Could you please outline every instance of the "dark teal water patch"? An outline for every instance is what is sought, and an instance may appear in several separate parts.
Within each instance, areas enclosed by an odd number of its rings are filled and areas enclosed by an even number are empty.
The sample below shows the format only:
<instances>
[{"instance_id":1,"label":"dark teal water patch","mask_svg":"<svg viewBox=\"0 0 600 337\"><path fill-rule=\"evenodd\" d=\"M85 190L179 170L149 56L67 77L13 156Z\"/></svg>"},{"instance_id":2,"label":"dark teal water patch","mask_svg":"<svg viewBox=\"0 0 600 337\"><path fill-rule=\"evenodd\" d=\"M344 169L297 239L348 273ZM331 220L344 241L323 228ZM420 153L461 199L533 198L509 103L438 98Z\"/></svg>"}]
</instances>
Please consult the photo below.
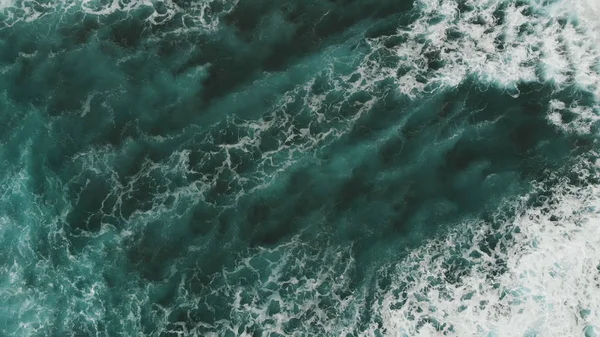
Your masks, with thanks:
<instances>
[{"instance_id":1,"label":"dark teal water patch","mask_svg":"<svg viewBox=\"0 0 600 337\"><path fill-rule=\"evenodd\" d=\"M0 330L4 335L61 336L153 336L265 334L281 312L289 318L280 327L285 334L337 335L348 325L364 332L375 318L369 310L390 281L375 271L459 223L500 213L511 218L515 210L498 207L531 191L531 182L545 180L548 173L564 174L577 157L595 146L594 136L568 134L551 125L547 117L551 98L591 106L591 94L573 85L559 91L545 83L519 83L519 98L469 77L458 86L413 99L399 93L391 77L357 88L369 78L359 70L365 57L383 67L398 67L398 55L372 48L366 39L386 36L416 19L410 2L343 1L282 3L274 1L241 2L231 10L210 4L220 23L216 31L186 30L198 4L178 3L182 11L161 25L149 25L145 19L168 10L159 6L101 16L87 15L76 9L57 10L33 22L0 28L0 120L0 176L3 188L0 204L2 229ZM465 263L458 257L448 269L447 282L458 282ZM433 52L427 55L432 72L445 66ZM493 250L499 239L491 235L486 251ZM246 308L267 308L263 316ZM399 45L407 41L388 39L385 43ZM564 112L563 121L576 117Z\"/></svg>"}]
</instances>

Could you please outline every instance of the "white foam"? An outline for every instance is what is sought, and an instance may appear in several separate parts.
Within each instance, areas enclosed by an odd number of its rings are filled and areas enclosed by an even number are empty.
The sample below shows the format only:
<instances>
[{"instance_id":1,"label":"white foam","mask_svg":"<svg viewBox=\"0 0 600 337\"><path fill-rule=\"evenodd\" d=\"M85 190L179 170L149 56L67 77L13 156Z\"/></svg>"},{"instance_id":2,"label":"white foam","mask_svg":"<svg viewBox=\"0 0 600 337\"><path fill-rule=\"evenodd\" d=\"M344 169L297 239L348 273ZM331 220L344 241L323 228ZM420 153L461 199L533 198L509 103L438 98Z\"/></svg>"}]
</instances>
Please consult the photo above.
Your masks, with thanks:
<instances>
[{"instance_id":1,"label":"white foam","mask_svg":"<svg viewBox=\"0 0 600 337\"><path fill-rule=\"evenodd\" d=\"M548 114L548 118L550 122L561 129L566 132L582 134L582 135L589 134L592 130L592 126L600 120L600 116L598 112L598 107L588 107L575 104L567 107L564 102L555 99L550 102L550 110ZM561 113L565 112L569 112L574 115L573 119L567 123L563 121Z\"/></svg>"},{"instance_id":2,"label":"white foam","mask_svg":"<svg viewBox=\"0 0 600 337\"><path fill-rule=\"evenodd\" d=\"M16 22L32 22L52 13L60 12L79 7L81 11L89 15L104 16L120 12L129 12L144 8L151 8L155 10L145 19L150 25L160 25L172 20L178 14L182 15L182 24L183 28L174 30L170 33L180 33L184 31L210 32L219 28L219 16L231 12L240 0L200 0L188 3L188 8L183 9L171 0L135 0L131 1L119 0L114 0L105 3L94 0L82 0L70 1L62 0L45 3L29 0L18 1L8 0L0 0L0 15L4 16L1 28L13 26ZM211 3L218 3L222 10L218 12L211 12ZM193 22L192 26L187 26L185 21Z\"/></svg>"},{"instance_id":3,"label":"white foam","mask_svg":"<svg viewBox=\"0 0 600 337\"><path fill-rule=\"evenodd\" d=\"M412 254L410 258L399 262L397 268L397 287L409 285L404 291L407 296L406 304L396 307L391 306L399 302L393 290L383 295L381 303L372 309L380 313L389 336L431 336L439 333L431 322L446 324L442 330L450 336L583 336L586 329L600 329L600 248L600 214L597 208L600 203L600 186L572 187L565 181L556 188L553 199L536 208L526 210L522 216L494 230L487 223L471 223L445 238L432 241ZM463 258L474 264L470 271L456 283L447 282L443 277L448 271L447 263L450 257L463 250ZM481 252L479 244L485 244L485 233L512 233L514 238L498 245L491 255ZM506 271L496 277L491 273L503 263ZM482 256L476 259L470 255L474 250ZM510 229L518 227L519 232Z\"/></svg>"},{"instance_id":4,"label":"white foam","mask_svg":"<svg viewBox=\"0 0 600 337\"><path fill-rule=\"evenodd\" d=\"M543 80L553 82L559 87L569 82L599 93L598 67L600 63L599 50L599 21L596 15L598 6L590 0L570 1L558 1L550 4L534 1L526 5L517 5L515 1L490 0L486 1L466 1L462 9L455 0L421 0L416 3L422 15L412 24L399 30L395 37L404 37L406 42L390 48L382 44L391 37L381 37L370 40L375 51L389 49L401 58L397 66L410 69L396 79L400 91L409 95L421 93L433 84L438 87L456 86L470 76L476 77L483 85L487 83L510 89L519 83ZM436 52L445 66L439 69L429 68L425 53ZM369 72L386 73L388 77L395 78L395 69L383 69L377 64L365 62L364 66ZM419 77L427 78L427 84L415 80ZM503 41L501 49L498 41ZM542 74L538 70L541 64Z\"/></svg>"},{"instance_id":5,"label":"white foam","mask_svg":"<svg viewBox=\"0 0 600 337\"><path fill-rule=\"evenodd\" d=\"M432 322L446 323L443 329L449 336L519 336L536 333L541 336L583 336L586 329L600 329L600 296L597 266L600 260L599 186L574 187L564 180L553 192L554 197L541 206L523 211L524 215L495 229L482 222L466 223L447 236L429 242L392 266L394 283L372 307L366 308L360 293L342 297L337 294L347 286L354 263L347 247L335 247L317 254L297 240L272 250L262 249L240 263L239 269L248 268L252 260L268 259L280 253L264 283L257 282L256 288L236 286L214 290L232 300L234 311L231 320L217 322L215 328L200 324L196 327L182 326L187 335L202 335L199 331L230 329L234 331L254 320L265 330L282 333L283 325L292 319L315 313L302 327L332 334L351 332L370 337L379 329L375 320L366 331L354 326L356 317L368 310L373 311L390 336L429 336L440 334ZM474 9L461 12L453 0L423 0L418 3L422 16L413 25L397 32L408 41L390 49L383 45L384 37L368 41L373 50L357 69L361 79L353 83L347 81L351 76L330 78L336 90L343 91L344 98L331 107L323 104L326 95L310 93L313 80L291 92L266 118L249 121L230 120L228 124L253 131L252 136L242 137L236 144L221 144L220 148L227 155L222 165L199 182L157 195L159 202L172 195L197 200L213 185L224 169L236 174L229 151L254 151L260 144L262 135L273 128L285 135L285 139L298 142L293 147L282 141L276 149L261 154L262 174L256 181L272 175L271 167L280 172L288 167L293 153L311 150L347 131L355 120L369 109L374 100L363 103L357 113L339 125L340 117L326 116L327 109L334 111L356 91L372 93L377 82L390 78L395 79L399 92L416 97L431 89L459 85L469 76L477 76L483 83L513 90L517 82L552 81L558 88L572 82L598 95L598 5L592 0L545 4L534 2L529 5L534 15L524 15L524 6L516 7L514 1L466 1ZM188 174L189 150L176 151L163 165L147 161L126 185L121 185L110 163L119 154L107 147L73 159L81 162L82 170L105 174L113 179L114 193L121 197L134 190L136 181L157 171L163 176ZM566 132L589 133L597 115L593 107L567 106L564 102L554 101L548 119ZM296 127L294 117L286 112L286 101L300 96L315 117L309 126ZM442 277L447 272L449 259L462 252L473 265L458 282L452 283ZM81 5L89 14L102 15L153 5L146 0L125 4L114 1L105 7L93 8L87 0ZM521 230L488 256L478 246L491 232L506 233L516 226ZM42 294L14 286L11 291L27 305L25 310L52 311L42 306ZM401 59L395 67L381 65L374 57L375 52L386 48ZM196 17L203 27L215 28L218 22L207 17L207 1L197 2ZM174 2L166 1L167 14L154 13L149 20L155 25L170 19L181 9ZM429 69L425 51L439 51L445 66L439 69ZM34 12L24 5L13 21L39 19L44 13ZM180 297L188 307L206 305L181 288ZM8 273L11 285L24 281L23 271L14 268ZM283 307L280 314L268 315L269 300L278 300ZM563 123L560 111L570 108L578 117L570 123ZM308 264L322 266L314 276L302 275L303 267ZM502 25L496 22L493 12L507 2ZM296 287L295 296L290 301L281 293L289 283ZM133 217L152 219L152 212L166 211L158 206L151 211L135 213ZM92 285L82 291L97 300L101 287ZM259 294L261 286L277 283L266 299ZM583 175L598 164L592 161L575 168ZM286 280L282 268L293 268L300 277ZM5 11L16 6L11 2L0 0L0 10ZM334 307L324 310L319 306L325 298L334 302ZM311 128L316 124L329 131L316 135ZM406 293L406 303L401 304L394 290ZM502 274L494 276L493 271L502 263L506 267ZM505 38L505 49L498 50L495 40ZM453 40L447 37L450 28L461 34ZM242 292L251 292L251 301L242 302ZM333 288L323 293L317 288L328 283ZM409 71L397 78L398 67L406 67ZM520 34L518 28L529 25L530 32ZM143 301L134 299L132 307L139 308ZM474 250L482 255L478 258L468 256ZM432 17L443 18L431 26ZM420 75L428 80L425 84L417 80ZM564 29L558 19L567 19ZM85 102L81 113L89 111ZM25 326L23 331L32 331L32 326ZM536 69L540 64L543 69L542 75ZM1 228L8 228L3 217ZM568 20L579 18L580 24Z\"/></svg>"}]
</instances>

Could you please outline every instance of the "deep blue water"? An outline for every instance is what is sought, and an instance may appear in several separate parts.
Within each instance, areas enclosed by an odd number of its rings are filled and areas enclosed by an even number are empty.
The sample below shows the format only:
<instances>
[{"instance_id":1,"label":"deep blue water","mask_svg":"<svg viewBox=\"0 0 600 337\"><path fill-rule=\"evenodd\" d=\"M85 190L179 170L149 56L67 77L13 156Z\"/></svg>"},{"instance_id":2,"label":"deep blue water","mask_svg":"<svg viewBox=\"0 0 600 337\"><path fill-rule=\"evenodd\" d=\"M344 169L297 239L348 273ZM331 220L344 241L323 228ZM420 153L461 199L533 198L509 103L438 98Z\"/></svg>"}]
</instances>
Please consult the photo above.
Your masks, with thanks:
<instances>
[{"instance_id":1,"label":"deep blue water","mask_svg":"<svg viewBox=\"0 0 600 337\"><path fill-rule=\"evenodd\" d=\"M209 0L189 1L0 1L0 336L595 336L600 326L599 253L597 249L596 153L600 89L600 31L594 2L492 0L338 1Z\"/></svg>"}]
</instances>

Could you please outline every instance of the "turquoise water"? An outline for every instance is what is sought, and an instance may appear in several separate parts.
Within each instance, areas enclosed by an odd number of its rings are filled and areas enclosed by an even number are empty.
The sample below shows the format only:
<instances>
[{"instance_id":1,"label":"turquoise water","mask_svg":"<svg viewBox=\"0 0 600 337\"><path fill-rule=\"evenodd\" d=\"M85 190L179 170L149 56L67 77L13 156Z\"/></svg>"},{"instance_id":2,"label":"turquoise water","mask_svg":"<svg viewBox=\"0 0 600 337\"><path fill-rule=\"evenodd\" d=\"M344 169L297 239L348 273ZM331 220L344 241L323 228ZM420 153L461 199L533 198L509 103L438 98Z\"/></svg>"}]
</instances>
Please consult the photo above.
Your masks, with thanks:
<instances>
[{"instance_id":1,"label":"turquoise water","mask_svg":"<svg viewBox=\"0 0 600 337\"><path fill-rule=\"evenodd\" d=\"M600 89L600 8L593 2L488 0L340 1L203 0L197 1L0 1L0 336L594 336L600 327L598 178L596 154Z\"/></svg>"}]
</instances>

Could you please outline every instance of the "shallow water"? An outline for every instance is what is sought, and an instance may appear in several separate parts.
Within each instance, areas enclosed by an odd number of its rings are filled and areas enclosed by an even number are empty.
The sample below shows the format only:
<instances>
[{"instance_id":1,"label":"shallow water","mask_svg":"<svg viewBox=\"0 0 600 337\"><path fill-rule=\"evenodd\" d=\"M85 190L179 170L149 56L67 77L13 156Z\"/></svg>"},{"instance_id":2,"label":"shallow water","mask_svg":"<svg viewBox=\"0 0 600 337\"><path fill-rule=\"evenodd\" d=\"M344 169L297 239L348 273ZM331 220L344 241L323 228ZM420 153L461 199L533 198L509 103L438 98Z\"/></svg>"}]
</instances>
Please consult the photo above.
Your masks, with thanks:
<instances>
[{"instance_id":1,"label":"shallow water","mask_svg":"<svg viewBox=\"0 0 600 337\"><path fill-rule=\"evenodd\" d=\"M0 1L0 276L0 336L594 336L600 333L600 217L597 140L600 93L600 7L592 0L519 1L505 0L324 1L220 0L185 1Z\"/></svg>"}]
</instances>

